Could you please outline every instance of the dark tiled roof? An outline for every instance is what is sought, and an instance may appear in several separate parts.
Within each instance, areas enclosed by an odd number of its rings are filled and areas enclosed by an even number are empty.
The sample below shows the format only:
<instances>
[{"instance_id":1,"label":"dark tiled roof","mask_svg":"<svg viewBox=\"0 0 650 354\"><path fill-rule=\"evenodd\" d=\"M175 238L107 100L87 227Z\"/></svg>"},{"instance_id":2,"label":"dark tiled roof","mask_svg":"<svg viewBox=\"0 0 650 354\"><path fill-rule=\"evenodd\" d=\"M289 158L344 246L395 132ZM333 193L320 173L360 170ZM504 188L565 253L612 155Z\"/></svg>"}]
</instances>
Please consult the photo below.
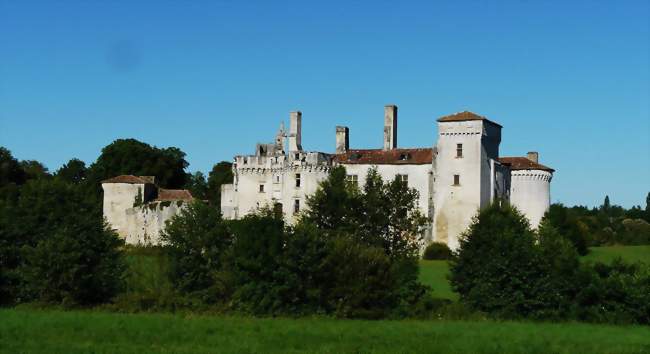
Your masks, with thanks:
<instances>
[{"instance_id":1,"label":"dark tiled roof","mask_svg":"<svg viewBox=\"0 0 650 354\"><path fill-rule=\"evenodd\" d=\"M473 121L478 120L487 121L500 127L502 127L501 125L483 116L478 115L472 112L466 111L461 112L441 117L436 121L441 122L450 122L469 121Z\"/></svg>"},{"instance_id":2,"label":"dark tiled roof","mask_svg":"<svg viewBox=\"0 0 650 354\"><path fill-rule=\"evenodd\" d=\"M125 175L121 175L108 179L104 180L100 183L119 183L140 184L153 183L153 176L143 176Z\"/></svg>"},{"instance_id":3,"label":"dark tiled roof","mask_svg":"<svg viewBox=\"0 0 650 354\"><path fill-rule=\"evenodd\" d=\"M194 199L192 195L189 190L176 190L164 189L160 188L158 191L158 196L156 200L163 201L178 201L176 200L190 201Z\"/></svg>"},{"instance_id":4,"label":"dark tiled roof","mask_svg":"<svg viewBox=\"0 0 650 354\"><path fill-rule=\"evenodd\" d=\"M497 160L503 164L509 166L511 170L541 170L545 171L554 172L554 169L551 168L538 163L533 162L526 157L501 157Z\"/></svg>"},{"instance_id":5,"label":"dark tiled roof","mask_svg":"<svg viewBox=\"0 0 650 354\"><path fill-rule=\"evenodd\" d=\"M379 149L364 149L350 150L345 153L336 155L333 161L343 164L428 164L432 164L433 154L433 148L400 148L398 149L385 150Z\"/></svg>"}]
</instances>

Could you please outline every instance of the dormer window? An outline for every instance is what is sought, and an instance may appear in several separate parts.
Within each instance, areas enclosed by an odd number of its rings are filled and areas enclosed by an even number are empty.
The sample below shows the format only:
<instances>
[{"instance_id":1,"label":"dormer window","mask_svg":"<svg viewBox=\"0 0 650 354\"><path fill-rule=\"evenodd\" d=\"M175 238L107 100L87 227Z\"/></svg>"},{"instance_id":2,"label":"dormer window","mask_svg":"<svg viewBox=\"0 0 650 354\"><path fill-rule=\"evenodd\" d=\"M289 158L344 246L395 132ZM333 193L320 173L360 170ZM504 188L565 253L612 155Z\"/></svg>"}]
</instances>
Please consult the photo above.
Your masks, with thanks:
<instances>
[{"instance_id":1,"label":"dormer window","mask_svg":"<svg viewBox=\"0 0 650 354\"><path fill-rule=\"evenodd\" d=\"M456 153L456 158L462 158L463 156L463 145L460 143L457 144Z\"/></svg>"},{"instance_id":2,"label":"dormer window","mask_svg":"<svg viewBox=\"0 0 650 354\"><path fill-rule=\"evenodd\" d=\"M402 153L401 155L400 153L399 160L404 161L406 161L410 159L411 157L410 153Z\"/></svg>"}]
</instances>

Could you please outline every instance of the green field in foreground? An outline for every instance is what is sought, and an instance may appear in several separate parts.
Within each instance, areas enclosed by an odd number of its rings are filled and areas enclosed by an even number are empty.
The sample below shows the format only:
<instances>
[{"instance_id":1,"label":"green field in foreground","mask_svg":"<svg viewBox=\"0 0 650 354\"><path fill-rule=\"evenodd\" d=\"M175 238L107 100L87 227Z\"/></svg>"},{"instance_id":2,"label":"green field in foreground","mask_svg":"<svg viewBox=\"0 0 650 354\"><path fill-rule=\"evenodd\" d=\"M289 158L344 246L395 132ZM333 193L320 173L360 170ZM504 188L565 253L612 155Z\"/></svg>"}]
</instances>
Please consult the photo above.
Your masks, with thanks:
<instances>
[{"instance_id":1,"label":"green field in foreground","mask_svg":"<svg viewBox=\"0 0 650 354\"><path fill-rule=\"evenodd\" d=\"M458 321L364 321L321 318L293 319L262 319L258 318L186 316L163 314L119 314L96 312L71 312L28 310L0 310L0 353L143 353L158 352L183 353L461 353L650 353L650 328L634 326L614 326L568 323L563 324L483 321L474 322Z\"/></svg>"}]
</instances>

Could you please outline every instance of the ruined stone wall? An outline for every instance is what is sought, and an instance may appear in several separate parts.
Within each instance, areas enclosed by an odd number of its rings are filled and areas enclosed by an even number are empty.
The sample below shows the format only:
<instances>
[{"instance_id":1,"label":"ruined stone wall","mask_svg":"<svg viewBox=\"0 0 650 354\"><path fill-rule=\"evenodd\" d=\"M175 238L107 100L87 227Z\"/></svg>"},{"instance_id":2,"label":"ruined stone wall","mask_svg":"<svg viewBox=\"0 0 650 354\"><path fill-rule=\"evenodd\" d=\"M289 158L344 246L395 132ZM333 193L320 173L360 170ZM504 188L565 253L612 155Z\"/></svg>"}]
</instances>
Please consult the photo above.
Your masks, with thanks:
<instances>
[{"instance_id":1,"label":"ruined stone wall","mask_svg":"<svg viewBox=\"0 0 650 354\"><path fill-rule=\"evenodd\" d=\"M160 235L165 230L165 223L187 206L188 204L182 201L153 201L146 204L124 210L124 219L126 223L123 236L127 244L136 245L161 245Z\"/></svg>"}]
</instances>

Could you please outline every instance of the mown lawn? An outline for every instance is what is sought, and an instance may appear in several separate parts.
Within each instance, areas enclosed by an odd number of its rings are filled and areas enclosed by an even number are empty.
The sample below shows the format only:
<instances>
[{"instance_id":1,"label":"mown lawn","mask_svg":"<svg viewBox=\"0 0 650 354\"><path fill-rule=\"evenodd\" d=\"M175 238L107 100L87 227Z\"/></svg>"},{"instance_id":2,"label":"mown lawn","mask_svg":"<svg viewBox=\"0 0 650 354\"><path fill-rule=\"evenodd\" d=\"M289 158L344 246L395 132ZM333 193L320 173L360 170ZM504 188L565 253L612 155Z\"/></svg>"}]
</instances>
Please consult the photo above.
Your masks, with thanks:
<instances>
[{"instance_id":1,"label":"mown lawn","mask_svg":"<svg viewBox=\"0 0 650 354\"><path fill-rule=\"evenodd\" d=\"M320 318L286 319L282 318L270 319L212 316L187 316L164 314L123 314L73 311L69 312L16 309L0 310L0 353L152 353L156 352L177 353L500 353L650 353L650 328L634 326L614 326L568 323L560 324L482 321L475 322L459 321L363 321Z\"/></svg>"},{"instance_id":2,"label":"mown lawn","mask_svg":"<svg viewBox=\"0 0 650 354\"><path fill-rule=\"evenodd\" d=\"M644 245L642 246L614 246L592 247L591 246L589 254L582 258L583 261L595 261L608 263L620 256L624 260L630 262L639 262L650 263L650 245Z\"/></svg>"},{"instance_id":3,"label":"mown lawn","mask_svg":"<svg viewBox=\"0 0 650 354\"><path fill-rule=\"evenodd\" d=\"M422 260L420 263L420 269L419 280L424 284L430 286L433 290L433 296L437 298L441 298L454 300L458 300L458 295L452 291L447 276L449 272L447 261L433 260Z\"/></svg>"}]
</instances>

